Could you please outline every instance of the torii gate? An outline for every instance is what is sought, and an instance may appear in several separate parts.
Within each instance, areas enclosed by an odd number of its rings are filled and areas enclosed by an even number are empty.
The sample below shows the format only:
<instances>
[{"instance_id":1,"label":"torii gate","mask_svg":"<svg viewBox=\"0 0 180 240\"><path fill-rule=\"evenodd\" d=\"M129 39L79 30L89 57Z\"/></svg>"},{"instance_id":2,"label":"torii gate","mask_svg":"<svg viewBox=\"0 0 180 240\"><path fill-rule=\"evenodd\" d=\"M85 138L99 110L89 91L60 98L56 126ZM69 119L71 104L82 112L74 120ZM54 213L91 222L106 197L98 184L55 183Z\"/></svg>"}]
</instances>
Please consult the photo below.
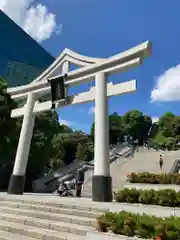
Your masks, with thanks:
<instances>
[{"instance_id":1,"label":"torii gate","mask_svg":"<svg viewBox=\"0 0 180 240\"><path fill-rule=\"evenodd\" d=\"M53 81L59 82L63 81L63 76L67 75L63 84L59 84L64 88L64 94L63 98L59 98L59 101L55 101L55 108L62 107L66 105L78 104L93 101L95 100L95 150L94 173L92 180L92 200L106 202L112 201L112 179L110 175L109 152L108 105L108 97L135 91L136 89L136 80L133 80L113 85L113 82L107 83L108 76L112 74L122 72L142 64L143 60L150 55L152 46L150 42L148 41L133 48L106 59L93 58L81 55L66 48L55 61L38 77L29 84L12 88L8 88L7 92L11 95L12 99L19 100L27 100L25 105L21 108L13 109L11 115L14 118L24 116L16 155L13 172L9 181L8 194L23 194L24 190L26 170L33 130L35 117L36 113L47 111L51 111L52 101L47 101L42 103L38 102L38 99L47 94L51 93ZM72 96L67 96L67 89L74 85L92 81L95 79L95 87L91 87L88 91ZM69 65L70 63L75 64L81 68L69 72Z\"/></svg>"}]
</instances>

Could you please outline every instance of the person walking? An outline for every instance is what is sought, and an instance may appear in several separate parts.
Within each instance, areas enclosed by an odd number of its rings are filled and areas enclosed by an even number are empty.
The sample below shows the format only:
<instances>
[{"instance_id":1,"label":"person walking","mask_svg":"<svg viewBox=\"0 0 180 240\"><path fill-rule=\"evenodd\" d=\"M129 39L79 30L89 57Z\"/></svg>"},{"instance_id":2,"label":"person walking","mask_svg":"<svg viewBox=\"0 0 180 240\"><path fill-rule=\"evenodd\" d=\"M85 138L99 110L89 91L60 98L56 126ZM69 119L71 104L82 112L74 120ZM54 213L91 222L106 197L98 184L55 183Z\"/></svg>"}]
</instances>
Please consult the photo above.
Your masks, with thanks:
<instances>
[{"instance_id":1,"label":"person walking","mask_svg":"<svg viewBox=\"0 0 180 240\"><path fill-rule=\"evenodd\" d=\"M79 169L81 170L77 170L76 177L76 197L81 197L82 189L84 181L84 173L83 169Z\"/></svg>"},{"instance_id":2,"label":"person walking","mask_svg":"<svg viewBox=\"0 0 180 240\"><path fill-rule=\"evenodd\" d=\"M159 163L160 167L161 172L162 170L164 161L162 155L160 155Z\"/></svg>"}]
</instances>

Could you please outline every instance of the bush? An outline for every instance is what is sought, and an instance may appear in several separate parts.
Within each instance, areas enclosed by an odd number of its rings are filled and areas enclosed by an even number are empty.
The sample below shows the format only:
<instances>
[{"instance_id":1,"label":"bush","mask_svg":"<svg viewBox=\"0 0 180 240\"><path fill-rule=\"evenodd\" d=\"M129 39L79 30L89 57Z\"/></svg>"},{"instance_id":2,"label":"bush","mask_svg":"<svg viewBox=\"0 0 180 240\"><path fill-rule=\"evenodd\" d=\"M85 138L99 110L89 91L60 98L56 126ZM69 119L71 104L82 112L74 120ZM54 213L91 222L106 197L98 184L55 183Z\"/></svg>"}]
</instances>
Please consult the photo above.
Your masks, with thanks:
<instances>
[{"instance_id":1,"label":"bush","mask_svg":"<svg viewBox=\"0 0 180 240\"><path fill-rule=\"evenodd\" d=\"M117 202L136 203L146 204L153 205L157 205L173 207L180 207L180 192L176 192L175 190L169 189L158 190L158 191L152 189L148 190L144 190L134 189L136 188L130 189L126 188L114 193L114 197Z\"/></svg>"},{"instance_id":2,"label":"bush","mask_svg":"<svg viewBox=\"0 0 180 240\"><path fill-rule=\"evenodd\" d=\"M130 189L126 188L116 193L115 191L114 196L117 202L126 202L131 203L138 202L139 200L139 193L136 189L132 188L134 189Z\"/></svg>"},{"instance_id":3,"label":"bush","mask_svg":"<svg viewBox=\"0 0 180 240\"><path fill-rule=\"evenodd\" d=\"M158 174L146 172L138 173L134 173L134 172L127 175L127 180L132 183L140 183L157 184L173 184L180 185L180 174L176 173L166 173Z\"/></svg>"},{"instance_id":4,"label":"bush","mask_svg":"<svg viewBox=\"0 0 180 240\"><path fill-rule=\"evenodd\" d=\"M123 211L122 212L116 213L109 213L109 212L102 215L97 219L98 225L98 226L102 226L103 224L103 229L105 229L105 232L110 231L114 232L112 233L128 236L136 236L140 238L152 238L159 237L163 240L175 240L180 239L180 218L178 217L174 217L162 218L153 216L149 216L145 214L141 215ZM102 232L101 228L98 230Z\"/></svg>"}]
</instances>

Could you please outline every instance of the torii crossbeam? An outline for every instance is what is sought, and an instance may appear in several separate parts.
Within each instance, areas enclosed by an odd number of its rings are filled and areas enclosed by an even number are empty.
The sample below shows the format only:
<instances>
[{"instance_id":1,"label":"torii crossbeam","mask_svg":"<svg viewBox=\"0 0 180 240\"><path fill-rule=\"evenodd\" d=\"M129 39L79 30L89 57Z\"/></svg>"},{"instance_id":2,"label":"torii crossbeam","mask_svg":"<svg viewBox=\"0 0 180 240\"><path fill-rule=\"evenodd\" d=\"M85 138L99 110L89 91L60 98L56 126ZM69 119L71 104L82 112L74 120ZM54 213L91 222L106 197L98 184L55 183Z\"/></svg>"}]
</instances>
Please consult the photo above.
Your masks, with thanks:
<instances>
[{"instance_id":1,"label":"torii crossbeam","mask_svg":"<svg viewBox=\"0 0 180 240\"><path fill-rule=\"evenodd\" d=\"M109 156L108 104L108 97L135 91L136 89L136 80L120 83L113 85L112 82L107 83L108 76L115 73L119 73L142 64L144 59L150 55L152 47L150 42L148 41L126 51L106 59L92 58L80 55L66 48L59 57L55 60L53 64L38 77L29 84L12 88L8 88L8 92L13 99L19 100L28 99L24 107L12 110L11 116L14 118L24 116L16 156L13 172L9 181L8 194L23 194L24 190L25 178L27 164L34 123L34 118L37 113L51 110L52 101L48 101L41 103L37 101L45 95L51 93L51 86L50 82L55 80L60 81L61 77L68 74L64 83L65 93L64 98L55 102L55 108L62 107L66 105L78 104L93 101L95 100L95 150L94 173L92 181L92 199L95 201L112 201L112 180L110 175ZM91 87L88 91L72 96L67 95L67 89L74 85L92 81L95 79L95 87ZM69 62L77 65L81 68L69 72Z\"/></svg>"}]
</instances>

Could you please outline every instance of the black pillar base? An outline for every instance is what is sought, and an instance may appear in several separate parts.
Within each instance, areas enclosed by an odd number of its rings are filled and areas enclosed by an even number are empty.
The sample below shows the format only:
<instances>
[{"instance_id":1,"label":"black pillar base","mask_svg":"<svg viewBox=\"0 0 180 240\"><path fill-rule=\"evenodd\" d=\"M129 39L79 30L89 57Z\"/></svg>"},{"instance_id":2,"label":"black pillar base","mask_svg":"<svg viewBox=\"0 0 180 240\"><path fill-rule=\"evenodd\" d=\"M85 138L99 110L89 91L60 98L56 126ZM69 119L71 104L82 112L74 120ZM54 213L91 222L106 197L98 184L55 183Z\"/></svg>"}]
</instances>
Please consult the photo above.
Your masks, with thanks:
<instances>
[{"instance_id":1,"label":"black pillar base","mask_svg":"<svg viewBox=\"0 0 180 240\"><path fill-rule=\"evenodd\" d=\"M92 178L92 199L93 201L102 202L111 202L113 197L112 196L112 180L111 176L106 176L94 175Z\"/></svg>"},{"instance_id":2,"label":"black pillar base","mask_svg":"<svg viewBox=\"0 0 180 240\"><path fill-rule=\"evenodd\" d=\"M24 191L26 177L25 176L15 175L11 175L9 182L8 190L7 193L10 194L22 195Z\"/></svg>"}]
</instances>

